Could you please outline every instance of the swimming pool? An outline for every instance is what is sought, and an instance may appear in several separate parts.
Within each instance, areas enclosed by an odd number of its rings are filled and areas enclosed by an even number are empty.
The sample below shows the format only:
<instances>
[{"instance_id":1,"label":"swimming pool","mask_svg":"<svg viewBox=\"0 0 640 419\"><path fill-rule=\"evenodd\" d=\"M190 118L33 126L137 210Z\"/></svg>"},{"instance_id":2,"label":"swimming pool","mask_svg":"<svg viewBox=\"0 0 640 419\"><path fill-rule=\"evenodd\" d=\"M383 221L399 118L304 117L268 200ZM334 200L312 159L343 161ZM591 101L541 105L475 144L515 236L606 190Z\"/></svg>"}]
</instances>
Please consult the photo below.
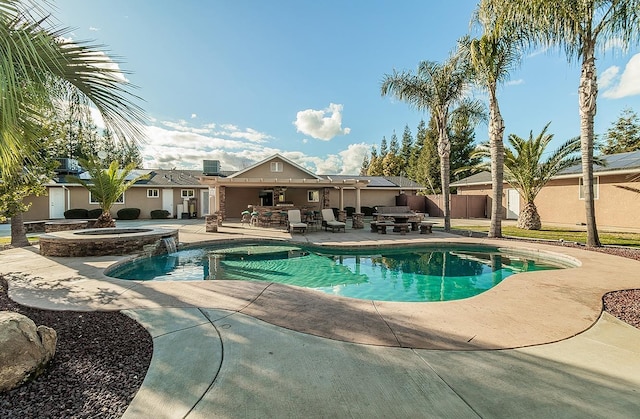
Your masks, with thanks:
<instances>
[{"instance_id":1,"label":"swimming pool","mask_svg":"<svg viewBox=\"0 0 640 419\"><path fill-rule=\"evenodd\" d=\"M151 281L236 280L266 281L305 287L331 294L354 298L387 301L445 301L467 298L481 293L495 286L508 277L519 272L565 268L561 263L548 261L487 246L452 245L435 247L425 246L382 248L320 248L286 244L254 243L244 243L191 248L171 254L135 260L116 267L105 274L120 279Z\"/></svg>"}]
</instances>

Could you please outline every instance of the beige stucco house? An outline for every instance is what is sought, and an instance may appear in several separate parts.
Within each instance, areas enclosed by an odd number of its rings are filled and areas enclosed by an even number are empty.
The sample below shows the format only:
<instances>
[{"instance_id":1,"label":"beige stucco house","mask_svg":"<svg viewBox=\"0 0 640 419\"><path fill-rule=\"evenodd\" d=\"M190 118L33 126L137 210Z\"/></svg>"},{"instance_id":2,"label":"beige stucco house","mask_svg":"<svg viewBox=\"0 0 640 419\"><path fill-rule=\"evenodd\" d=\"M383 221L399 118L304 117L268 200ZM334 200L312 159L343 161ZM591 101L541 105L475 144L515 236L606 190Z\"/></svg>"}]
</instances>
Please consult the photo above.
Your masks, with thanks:
<instances>
[{"instance_id":1,"label":"beige stucco house","mask_svg":"<svg viewBox=\"0 0 640 419\"><path fill-rule=\"evenodd\" d=\"M598 226L623 227L640 227L640 151L602 156L607 165L594 167L595 187L595 211ZM536 198L535 203L543 223L585 224L586 216L582 186L582 174L580 164L565 170L555 177L544 187ZM451 184L461 195L485 195L488 201L487 208L491 208L492 193L490 172L482 172ZM505 219L516 219L524 203L515 189L505 183L502 201Z\"/></svg>"},{"instance_id":2,"label":"beige stucco house","mask_svg":"<svg viewBox=\"0 0 640 419\"><path fill-rule=\"evenodd\" d=\"M242 212L249 208L264 210L282 210L297 208L318 211L323 208L350 209L358 213L365 207L396 205L396 197L401 194L414 195L425 188L403 177L381 177L333 175L318 175L277 154L237 172L220 172L219 163L213 171L208 169L210 161L204 161L202 170L179 170L147 169L134 171L131 176L148 175L147 179L136 182L111 209L115 215L120 208L137 208L141 210L140 218L150 218L151 210L166 209L172 217L201 217L207 214L217 212L224 218L240 218ZM32 208L23 217L27 221L64 218L64 212L69 209L78 208L90 209L99 208L98 204L92 200L88 191L80 185L67 182L64 177L69 173L63 170L46 185L47 196L29 197L25 200L32 203Z\"/></svg>"}]
</instances>

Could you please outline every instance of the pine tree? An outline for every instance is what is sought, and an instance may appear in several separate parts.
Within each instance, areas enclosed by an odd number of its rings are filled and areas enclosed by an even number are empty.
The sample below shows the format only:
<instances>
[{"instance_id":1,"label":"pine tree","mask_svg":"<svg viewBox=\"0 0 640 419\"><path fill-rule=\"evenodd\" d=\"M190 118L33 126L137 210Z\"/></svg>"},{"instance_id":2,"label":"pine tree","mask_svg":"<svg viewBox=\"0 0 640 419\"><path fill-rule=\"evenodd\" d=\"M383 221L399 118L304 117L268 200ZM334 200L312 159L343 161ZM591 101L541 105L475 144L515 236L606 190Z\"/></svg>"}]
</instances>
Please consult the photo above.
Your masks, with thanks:
<instances>
[{"instance_id":1,"label":"pine tree","mask_svg":"<svg viewBox=\"0 0 640 419\"><path fill-rule=\"evenodd\" d=\"M368 171L369 166L370 164L369 157L365 155L359 173L360 176L366 176Z\"/></svg>"},{"instance_id":2,"label":"pine tree","mask_svg":"<svg viewBox=\"0 0 640 419\"><path fill-rule=\"evenodd\" d=\"M474 151L475 147L474 143L475 139L474 128L471 124L468 116L464 115L453 121L450 134L451 146L451 153L450 162L452 175L451 180L456 181L471 175L471 169L458 172L456 170L464 167L471 168L479 163L480 157L472 158L471 156Z\"/></svg>"},{"instance_id":3,"label":"pine tree","mask_svg":"<svg viewBox=\"0 0 640 419\"><path fill-rule=\"evenodd\" d=\"M424 120L421 120L417 127L417 131L415 144L411 148L411 155L409 159L408 167L407 172L409 179L416 181L418 180L418 162L422 149L424 145L424 141L426 136L426 125Z\"/></svg>"},{"instance_id":4,"label":"pine tree","mask_svg":"<svg viewBox=\"0 0 640 419\"><path fill-rule=\"evenodd\" d=\"M387 141L385 136L383 136L380 146L380 157L383 158L384 158L389 151L388 148Z\"/></svg>"},{"instance_id":5,"label":"pine tree","mask_svg":"<svg viewBox=\"0 0 640 419\"><path fill-rule=\"evenodd\" d=\"M405 166L407 167L409 166L412 154L412 150L413 140L412 136L411 131L408 125L405 125L402 140L400 151L400 155L403 161Z\"/></svg>"}]
</instances>

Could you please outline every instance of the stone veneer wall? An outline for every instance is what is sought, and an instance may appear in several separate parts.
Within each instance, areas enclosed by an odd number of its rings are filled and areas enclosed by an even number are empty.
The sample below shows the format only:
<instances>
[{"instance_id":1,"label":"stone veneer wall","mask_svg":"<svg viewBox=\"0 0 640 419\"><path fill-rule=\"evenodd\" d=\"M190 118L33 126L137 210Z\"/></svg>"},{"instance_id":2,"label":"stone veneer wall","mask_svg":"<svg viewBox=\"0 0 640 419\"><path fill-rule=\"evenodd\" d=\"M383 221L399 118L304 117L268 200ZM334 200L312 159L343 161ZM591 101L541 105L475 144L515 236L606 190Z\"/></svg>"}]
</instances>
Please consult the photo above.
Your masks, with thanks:
<instances>
[{"instance_id":1,"label":"stone veneer wall","mask_svg":"<svg viewBox=\"0 0 640 419\"><path fill-rule=\"evenodd\" d=\"M49 235L41 235L39 242L41 255L48 256L71 257L77 257L111 255L124 255L144 252L151 255L160 253L159 248L163 246L162 239L172 237L178 244L178 230L167 230L162 232L152 231L147 234L136 233L131 235L95 236L90 235L73 237L58 237L53 234Z\"/></svg>"}]
</instances>

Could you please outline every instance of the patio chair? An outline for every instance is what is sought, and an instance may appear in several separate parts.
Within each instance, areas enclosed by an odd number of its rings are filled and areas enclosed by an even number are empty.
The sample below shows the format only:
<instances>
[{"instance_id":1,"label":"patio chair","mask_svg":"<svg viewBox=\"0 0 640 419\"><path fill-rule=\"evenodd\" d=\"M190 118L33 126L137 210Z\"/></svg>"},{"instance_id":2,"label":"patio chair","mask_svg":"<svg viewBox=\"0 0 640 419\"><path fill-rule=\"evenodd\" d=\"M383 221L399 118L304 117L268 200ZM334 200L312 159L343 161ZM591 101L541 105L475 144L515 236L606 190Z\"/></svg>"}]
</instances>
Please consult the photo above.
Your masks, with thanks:
<instances>
[{"instance_id":1,"label":"patio chair","mask_svg":"<svg viewBox=\"0 0 640 419\"><path fill-rule=\"evenodd\" d=\"M295 232L296 229L303 233L306 231L307 225L301 221L301 214L299 208L294 210L288 210L288 224L287 231L291 233Z\"/></svg>"},{"instance_id":2,"label":"patio chair","mask_svg":"<svg viewBox=\"0 0 640 419\"><path fill-rule=\"evenodd\" d=\"M328 208L326 209L322 209L322 219L323 217L322 225L326 232L329 227L334 232L341 229L345 232L346 223L342 222L336 220L332 209Z\"/></svg>"}]
</instances>

